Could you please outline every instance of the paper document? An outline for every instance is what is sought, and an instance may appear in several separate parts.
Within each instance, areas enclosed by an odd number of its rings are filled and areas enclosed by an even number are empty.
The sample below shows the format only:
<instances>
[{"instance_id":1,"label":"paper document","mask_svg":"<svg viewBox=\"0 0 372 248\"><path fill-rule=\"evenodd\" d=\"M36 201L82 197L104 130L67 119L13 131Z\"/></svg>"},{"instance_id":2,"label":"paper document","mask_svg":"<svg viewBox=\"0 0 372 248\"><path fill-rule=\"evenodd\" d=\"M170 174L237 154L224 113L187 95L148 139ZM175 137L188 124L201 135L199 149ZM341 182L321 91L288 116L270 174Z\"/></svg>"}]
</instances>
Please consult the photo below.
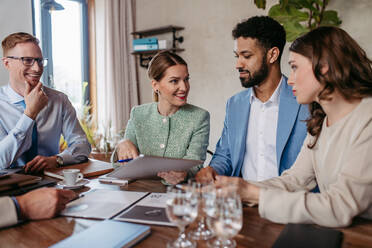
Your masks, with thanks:
<instances>
[{"instance_id":1,"label":"paper document","mask_svg":"<svg viewBox=\"0 0 372 248\"><path fill-rule=\"evenodd\" d=\"M150 193L144 192L117 191L111 190L102 189L98 189L87 193L83 195L85 196L67 204L66 209L62 211L61 215L64 216L81 217L86 218L105 219L110 218L114 216L129 207L134 203Z\"/></svg>"}]
</instances>

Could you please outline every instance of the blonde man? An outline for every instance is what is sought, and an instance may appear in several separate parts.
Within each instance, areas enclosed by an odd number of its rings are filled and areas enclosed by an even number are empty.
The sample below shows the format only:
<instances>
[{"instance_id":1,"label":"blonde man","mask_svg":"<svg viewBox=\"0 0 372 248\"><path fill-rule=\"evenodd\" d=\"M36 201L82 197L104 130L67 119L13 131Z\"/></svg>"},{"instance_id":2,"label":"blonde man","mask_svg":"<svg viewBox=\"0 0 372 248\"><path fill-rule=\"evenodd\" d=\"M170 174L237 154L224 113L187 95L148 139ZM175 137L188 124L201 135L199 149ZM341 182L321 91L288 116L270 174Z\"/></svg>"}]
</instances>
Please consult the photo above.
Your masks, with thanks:
<instances>
[{"instance_id":1,"label":"blonde man","mask_svg":"<svg viewBox=\"0 0 372 248\"><path fill-rule=\"evenodd\" d=\"M2 61L9 74L9 84L0 88L0 168L17 167L24 167L26 172L34 173L42 171L46 168L51 168L85 161L90 153L90 145L77 119L75 111L65 94L44 86L40 81L46 61L43 57L37 38L29 34L20 32L11 34L2 41L3 56ZM67 141L69 147L63 152L59 154L59 142L61 133Z\"/></svg>"}]
</instances>

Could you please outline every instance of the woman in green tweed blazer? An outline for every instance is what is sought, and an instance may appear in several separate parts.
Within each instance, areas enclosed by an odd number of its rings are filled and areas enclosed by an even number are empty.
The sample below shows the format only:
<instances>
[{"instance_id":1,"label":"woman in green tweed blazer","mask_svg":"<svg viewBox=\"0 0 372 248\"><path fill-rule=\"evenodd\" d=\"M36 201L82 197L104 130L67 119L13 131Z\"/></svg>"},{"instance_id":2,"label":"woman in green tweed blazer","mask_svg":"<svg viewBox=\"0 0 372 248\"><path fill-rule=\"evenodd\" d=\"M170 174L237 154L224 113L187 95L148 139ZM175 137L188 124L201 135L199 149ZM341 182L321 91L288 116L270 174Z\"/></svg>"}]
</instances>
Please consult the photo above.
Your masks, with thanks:
<instances>
[{"instance_id":1,"label":"woman in green tweed blazer","mask_svg":"<svg viewBox=\"0 0 372 248\"><path fill-rule=\"evenodd\" d=\"M175 54L168 52L162 52L153 57L149 65L148 73L154 92L155 102L134 107L131 112L130 119L127 125L124 140L119 143L113 156L113 161L120 159L134 158L141 154L166 157L205 160L209 139L210 121L210 117L207 111L193 105L187 104L187 98L190 88L189 79L189 75L186 62L182 58ZM175 184L195 175L202 165L193 168L186 172L161 172L157 174L170 183Z\"/></svg>"}]
</instances>

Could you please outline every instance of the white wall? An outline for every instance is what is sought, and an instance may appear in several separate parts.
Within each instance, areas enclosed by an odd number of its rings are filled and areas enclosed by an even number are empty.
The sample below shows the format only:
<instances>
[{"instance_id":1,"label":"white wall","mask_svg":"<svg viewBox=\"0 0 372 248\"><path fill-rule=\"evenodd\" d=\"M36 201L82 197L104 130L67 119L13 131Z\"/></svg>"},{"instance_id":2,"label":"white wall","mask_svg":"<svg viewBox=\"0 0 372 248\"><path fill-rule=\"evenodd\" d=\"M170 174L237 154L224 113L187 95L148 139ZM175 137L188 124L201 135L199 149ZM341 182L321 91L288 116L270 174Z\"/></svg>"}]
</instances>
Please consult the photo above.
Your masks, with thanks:
<instances>
[{"instance_id":1,"label":"white wall","mask_svg":"<svg viewBox=\"0 0 372 248\"><path fill-rule=\"evenodd\" d=\"M237 22L255 15L265 15L270 7L279 1L275 0L268 0L266 10L257 9L252 0L142 0L136 0L136 29L140 30L167 25L178 25L186 28L178 33L184 36L185 42L179 45L186 50L179 54L188 62L191 79L191 87L189 102L207 109L211 115L211 124L210 149L214 150L222 130L225 113L225 104L227 99L234 94L242 90L235 67L235 59L233 55L233 42L231 31ZM372 7L372 1L368 0L351 1L347 0L332 0L328 8L336 10L343 21L342 27L352 35L372 58L372 47L370 43L372 36L370 25L372 18L370 11ZM151 88L144 68L139 69L141 103L152 101ZM282 60L283 73L288 74L289 70L287 63L288 53L287 44Z\"/></svg>"},{"instance_id":2,"label":"white wall","mask_svg":"<svg viewBox=\"0 0 372 248\"><path fill-rule=\"evenodd\" d=\"M258 10L251 0L136 0L136 25L138 30L173 24L186 27L179 34L184 36L185 41L180 46L186 50L179 54L188 62L191 79L191 89L189 102L207 109L211 114L211 128L210 149L214 150L215 145L221 133L225 112L225 103L228 98L242 89L235 68L235 59L233 55L233 40L231 36L232 29L236 23L243 19L256 15L267 14L267 10L278 0L268 0L266 10ZM343 22L341 27L351 34L367 52L372 58L372 34L370 26L372 19L370 12L372 8L372 1L368 0L351 1L347 0L332 0L328 8L337 10ZM31 0L0 0L0 39L13 32L22 31L32 33L32 21ZM145 69L139 68L141 103L152 101L151 89L147 78ZM7 71L0 65L0 85L6 84L8 80ZM287 74L289 70L286 62L288 55L286 46L282 61L283 71ZM103 4L98 1L96 8ZM2 57L2 51L0 51L0 57Z\"/></svg>"},{"instance_id":3,"label":"white wall","mask_svg":"<svg viewBox=\"0 0 372 248\"><path fill-rule=\"evenodd\" d=\"M32 11L31 0L0 0L0 39L1 41L7 36L12 33L21 31L31 33L33 32L32 25ZM0 69L0 86L8 83L8 74L5 68L1 64ZM3 56L2 49L0 49L0 58L4 57Z\"/></svg>"}]
</instances>

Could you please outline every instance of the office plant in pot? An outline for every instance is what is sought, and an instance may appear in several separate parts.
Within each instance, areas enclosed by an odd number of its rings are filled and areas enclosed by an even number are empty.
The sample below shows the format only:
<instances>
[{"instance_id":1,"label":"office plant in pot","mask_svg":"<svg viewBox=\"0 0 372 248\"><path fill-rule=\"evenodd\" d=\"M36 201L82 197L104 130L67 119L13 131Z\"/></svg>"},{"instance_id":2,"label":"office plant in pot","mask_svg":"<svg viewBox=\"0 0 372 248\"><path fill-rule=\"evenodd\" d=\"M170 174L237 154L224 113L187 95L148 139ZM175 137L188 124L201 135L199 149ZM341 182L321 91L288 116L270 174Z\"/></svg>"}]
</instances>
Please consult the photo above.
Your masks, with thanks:
<instances>
[{"instance_id":1,"label":"office plant in pot","mask_svg":"<svg viewBox=\"0 0 372 248\"><path fill-rule=\"evenodd\" d=\"M301 35L320 26L338 26L341 24L341 20L339 19L337 11L333 10L326 10L330 0L279 0L278 4L273 5L269 10L268 15L282 24L286 31L286 37L287 41L291 42ZM254 0L255 5L259 8L264 9L266 8L266 0Z\"/></svg>"}]
</instances>

